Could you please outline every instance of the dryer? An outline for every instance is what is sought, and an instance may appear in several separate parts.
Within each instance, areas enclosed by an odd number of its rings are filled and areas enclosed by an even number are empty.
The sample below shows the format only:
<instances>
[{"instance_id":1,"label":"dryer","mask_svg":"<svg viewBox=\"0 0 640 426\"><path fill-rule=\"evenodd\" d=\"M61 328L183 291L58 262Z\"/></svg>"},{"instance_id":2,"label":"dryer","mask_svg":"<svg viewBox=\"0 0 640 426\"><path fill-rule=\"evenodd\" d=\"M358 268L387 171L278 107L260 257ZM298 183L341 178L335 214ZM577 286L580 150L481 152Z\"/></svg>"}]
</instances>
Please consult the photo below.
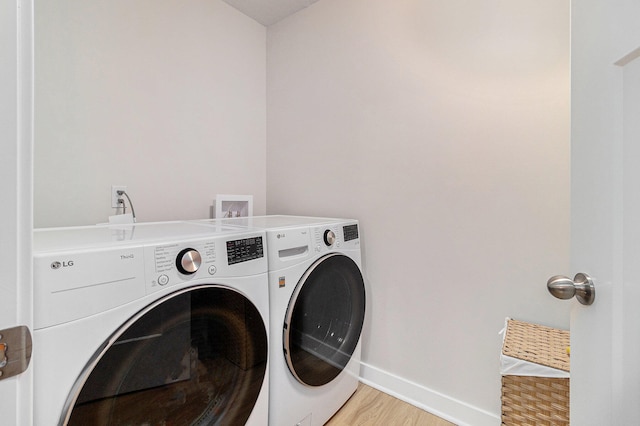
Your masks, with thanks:
<instances>
[{"instance_id":1,"label":"dryer","mask_svg":"<svg viewBox=\"0 0 640 426\"><path fill-rule=\"evenodd\" d=\"M223 220L217 223L228 225L253 227L266 230L269 279L271 341L270 362L270 426L322 426L338 411L356 390L359 382L361 344L360 339L365 313L365 286L362 268L359 222L355 220L288 216L266 216Z\"/></svg>"},{"instance_id":2,"label":"dryer","mask_svg":"<svg viewBox=\"0 0 640 426\"><path fill-rule=\"evenodd\" d=\"M209 227L183 222L166 222L116 226L101 226L43 229L34 231L34 334L33 338L34 400L34 425L178 424L195 425L243 424L261 426L268 424L268 367L269 315L267 265L264 232L219 226Z\"/></svg>"}]
</instances>

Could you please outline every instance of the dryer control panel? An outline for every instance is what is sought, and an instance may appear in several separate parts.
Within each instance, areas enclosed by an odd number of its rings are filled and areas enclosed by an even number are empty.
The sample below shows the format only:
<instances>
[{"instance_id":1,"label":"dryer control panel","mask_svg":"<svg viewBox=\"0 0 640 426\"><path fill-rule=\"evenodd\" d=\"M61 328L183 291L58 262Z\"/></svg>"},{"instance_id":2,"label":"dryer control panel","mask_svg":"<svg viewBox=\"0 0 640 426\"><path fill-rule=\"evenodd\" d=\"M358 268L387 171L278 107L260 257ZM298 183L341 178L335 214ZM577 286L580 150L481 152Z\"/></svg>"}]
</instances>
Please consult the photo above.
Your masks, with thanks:
<instances>
[{"instance_id":1,"label":"dryer control panel","mask_svg":"<svg viewBox=\"0 0 640 426\"><path fill-rule=\"evenodd\" d=\"M228 264L231 265L256 259L258 259L264 256L263 237L259 235L259 237L244 238L236 240L226 241L227 260Z\"/></svg>"},{"instance_id":2,"label":"dryer control panel","mask_svg":"<svg viewBox=\"0 0 640 426\"><path fill-rule=\"evenodd\" d=\"M155 292L167 287L196 279L218 277L220 278L263 273L267 272L267 263L264 251L264 233L255 233L247 236L183 241L145 247L146 271L146 285L147 293Z\"/></svg>"}]
</instances>

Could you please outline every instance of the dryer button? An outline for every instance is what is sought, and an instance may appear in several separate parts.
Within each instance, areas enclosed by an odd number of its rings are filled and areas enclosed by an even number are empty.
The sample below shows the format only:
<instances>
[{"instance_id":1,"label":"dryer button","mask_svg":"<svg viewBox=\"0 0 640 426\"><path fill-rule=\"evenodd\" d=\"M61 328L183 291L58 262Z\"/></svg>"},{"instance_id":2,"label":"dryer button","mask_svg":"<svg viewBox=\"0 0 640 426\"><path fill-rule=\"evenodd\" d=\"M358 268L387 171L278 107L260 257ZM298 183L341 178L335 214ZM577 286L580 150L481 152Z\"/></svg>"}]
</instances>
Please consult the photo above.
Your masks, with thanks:
<instances>
[{"instance_id":1,"label":"dryer button","mask_svg":"<svg viewBox=\"0 0 640 426\"><path fill-rule=\"evenodd\" d=\"M162 286L167 285L169 281L169 277L168 276L163 274L158 277L158 283Z\"/></svg>"},{"instance_id":2,"label":"dryer button","mask_svg":"<svg viewBox=\"0 0 640 426\"><path fill-rule=\"evenodd\" d=\"M190 248L186 248L179 253L176 259L176 266L179 272L186 275L190 275L195 273L199 268L201 264L202 260L200 253L196 249Z\"/></svg>"},{"instance_id":3,"label":"dryer button","mask_svg":"<svg viewBox=\"0 0 640 426\"><path fill-rule=\"evenodd\" d=\"M217 271L217 269L215 265L211 265L210 267L209 265L208 271L210 275L214 275Z\"/></svg>"},{"instance_id":4,"label":"dryer button","mask_svg":"<svg viewBox=\"0 0 640 426\"><path fill-rule=\"evenodd\" d=\"M332 246L336 241L336 234L331 230L325 230L323 240L324 238L324 243L328 246Z\"/></svg>"}]
</instances>

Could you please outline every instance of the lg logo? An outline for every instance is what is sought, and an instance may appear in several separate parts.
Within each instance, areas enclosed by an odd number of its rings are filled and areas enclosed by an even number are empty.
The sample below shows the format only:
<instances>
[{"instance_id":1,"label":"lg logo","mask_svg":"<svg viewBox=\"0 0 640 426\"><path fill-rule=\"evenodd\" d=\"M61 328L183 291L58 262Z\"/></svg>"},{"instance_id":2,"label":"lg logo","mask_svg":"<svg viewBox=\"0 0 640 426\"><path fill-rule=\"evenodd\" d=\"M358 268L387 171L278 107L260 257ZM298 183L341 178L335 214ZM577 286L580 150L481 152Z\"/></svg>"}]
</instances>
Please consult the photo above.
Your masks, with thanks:
<instances>
[{"instance_id":1,"label":"lg logo","mask_svg":"<svg viewBox=\"0 0 640 426\"><path fill-rule=\"evenodd\" d=\"M53 261L50 268L56 270L62 267L70 267L74 265L74 262L72 261L65 261L61 262L57 261Z\"/></svg>"}]
</instances>

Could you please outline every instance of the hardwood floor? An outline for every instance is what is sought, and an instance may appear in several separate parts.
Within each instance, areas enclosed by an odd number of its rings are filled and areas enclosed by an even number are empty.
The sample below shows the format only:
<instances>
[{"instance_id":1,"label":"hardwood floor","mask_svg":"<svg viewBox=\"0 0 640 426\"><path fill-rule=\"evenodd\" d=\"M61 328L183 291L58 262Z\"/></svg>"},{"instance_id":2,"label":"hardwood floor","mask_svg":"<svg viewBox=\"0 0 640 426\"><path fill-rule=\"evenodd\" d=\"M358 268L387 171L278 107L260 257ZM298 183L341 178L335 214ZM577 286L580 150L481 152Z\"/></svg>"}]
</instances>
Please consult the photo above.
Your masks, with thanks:
<instances>
[{"instance_id":1,"label":"hardwood floor","mask_svg":"<svg viewBox=\"0 0 640 426\"><path fill-rule=\"evenodd\" d=\"M418 408L361 383L356 392L342 408L339 412L334 415L325 426L453 426L454 424L444 420Z\"/></svg>"}]
</instances>

